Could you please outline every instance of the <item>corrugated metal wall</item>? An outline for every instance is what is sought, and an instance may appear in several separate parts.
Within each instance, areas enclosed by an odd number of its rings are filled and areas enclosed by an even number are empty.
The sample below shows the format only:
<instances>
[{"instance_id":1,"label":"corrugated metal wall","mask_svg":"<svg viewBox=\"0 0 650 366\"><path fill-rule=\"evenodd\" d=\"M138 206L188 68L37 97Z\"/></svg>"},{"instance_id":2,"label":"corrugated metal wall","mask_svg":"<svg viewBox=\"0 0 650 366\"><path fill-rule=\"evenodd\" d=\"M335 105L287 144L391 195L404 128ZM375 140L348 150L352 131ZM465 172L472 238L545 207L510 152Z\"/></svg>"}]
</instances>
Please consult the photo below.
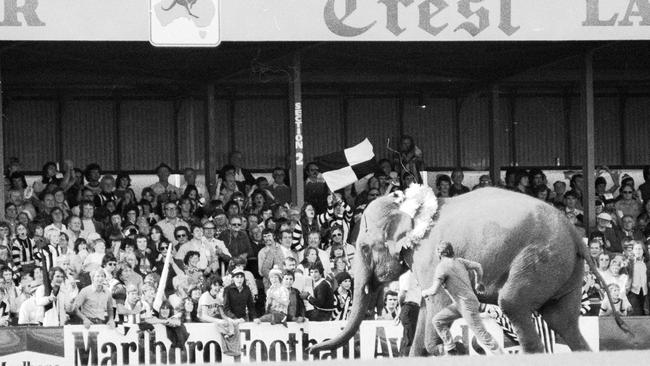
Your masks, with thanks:
<instances>
[{"instance_id":1,"label":"corrugated metal wall","mask_svg":"<svg viewBox=\"0 0 650 366\"><path fill-rule=\"evenodd\" d=\"M113 170L117 169L115 149L116 140L115 127L115 103L111 100L93 100L81 99L67 101L63 109L62 128L62 149L64 159L72 159L76 166L82 168L92 162L96 162L105 170Z\"/></svg>"},{"instance_id":2,"label":"corrugated metal wall","mask_svg":"<svg viewBox=\"0 0 650 366\"><path fill-rule=\"evenodd\" d=\"M650 97L631 97L626 99L624 124L625 134L625 163L629 165L646 165L650 164Z\"/></svg>"},{"instance_id":3,"label":"corrugated metal wall","mask_svg":"<svg viewBox=\"0 0 650 366\"><path fill-rule=\"evenodd\" d=\"M387 138L391 139L393 148L398 147L397 140L400 136L399 125L398 100L396 97L390 98L377 97L357 98L350 97L347 101L347 114L346 118L347 124L346 128L347 136L346 147L352 146L360 142L367 137L373 145L375 154L378 159L391 157L391 153L386 148Z\"/></svg>"},{"instance_id":4,"label":"corrugated metal wall","mask_svg":"<svg viewBox=\"0 0 650 366\"><path fill-rule=\"evenodd\" d=\"M24 169L40 171L45 161L57 161L56 129L59 105L57 101L32 99L24 100L16 99L7 101L4 106L5 121L4 130L5 156L10 157L15 157L19 158Z\"/></svg>"},{"instance_id":5,"label":"corrugated metal wall","mask_svg":"<svg viewBox=\"0 0 650 366\"><path fill-rule=\"evenodd\" d=\"M119 127L120 137L120 152L121 168L125 170L153 170L159 163L164 162L173 168L177 168L175 152L176 143L175 138L174 102L170 100L125 100L120 105L120 123Z\"/></svg>"},{"instance_id":6,"label":"corrugated metal wall","mask_svg":"<svg viewBox=\"0 0 650 366\"><path fill-rule=\"evenodd\" d=\"M192 99L182 100L178 117L178 135L179 157L179 168L190 167L197 169L205 169L205 132L206 106L204 100Z\"/></svg>"},{"instance_id":7,"label":"corrugated metal wall","mask_svg":"<svg viewBox=\"0 0 650 366\"><path fill-rule=\"evenodd\" d=\"M343 129L341 115L341 101L337 98L305 98L302 105L303 109L303 125L304 155L305 163L312 161L315 157L333 152L341 149L343 145ZM319 143L312 143L317 140Z\"/></svg>"},{"instance_id":8,"label":"corrugated metal wall","mask_svg":"<svg viewBox=\"0 0 650 366\"><path fill-rule=\"evenodd\" d=\"M142 171L152 169L162 161L177 169L189 166L202 170L205 166L207 102L200 97L176 99L169 98L55 97L48 99L33 97L10 96L5 99L5 155L18 157L27 171L39 171L45 161L68 157L81 167L96 161L106 170ZM358 95L336 96L311 96L307 93L303 105L303 127L305 160L350 146L368 137L375 147L378 158L391 156L384 146L390 137L392 148L398 148L400 132L412 135L423 152L426 166L432 168L450 168L460 162L462 167L480 170L489 167L489 121L488 98L476 95L458 100L458 137L455 124L456 99L443 97L427 98L427 109L420 109L415 96L402 97L396 94L384 96ZM568 97L559 89L557 94L505 94L500 99L501 128L496 132L503 143L495 148L504 166L514 164L513 153L518 166L552 166L558 156L562 166L581 165L585 155L579 96ZM215 108L216 124L210 127L214 138L209 143L211 157L219 168L226 163L229 150L237 149L244 153L244 164L252 169L270 169L276 166L289 167L291 121L287 101L284 97L237 96L232 99L217 99ZM596 164L601 165L643 165L648 163L650 127L646 120L650 112L650 96L622 96L613 94L596 96L595 111ZM514 117L516 148L511 149L511 113Z\"/></svg>"},{"instance_id":9,"label":"corrugated metal wall","mask_svg":"<svg viewBox=\"0 0 650 366\"><path fill-rule=\"evenodd\" d=\"M234 147L243 153L243 164L248 167L262 169L271 169L276 166L288 166L289 159L288 154L288 135L289 129L287 111L288 107L287 100L278 98L276 99L243 99L235 101L234 120Z\"/></svg>"},{"instance_id":10,"label":"corrugated metal wall","mask_svg":"<svg viewBox=\"0 0 650 366\"><path fill-rule=\"evenodd\" d=\"M514 114L515 136L517 143L517 158L519 166L552 166L555 162L555 157L565 157L566 143L566 133L563 101L562 97L550 97L536 96L532 97L515 98L514 103Z\"/></svg>"},{"instance_id":11,"label":"corrugated metal wall","mask_svg":"<svg viewBox=\"0 0 650 366\"><path fill-rule=\"evenodd\" d=\"M455 159L456 155L457 141L454 128L455 100L448 98L425 98L424 101L426 105L425 109L418 106L419 98L405 98L403 107L404 115L403 119L404 123L404 133L413 137L417 145L423 152L425 166L430 166L451 167L456 165ZM399 141L395 140L392 148L398 148Z\"/></svg>"},{"instance_id":12,"label":"corrugated metal wall","mask_svg":"<svg viewBox=\"0 0 650 366\"><path fill-rule=\"evenodd\" d=\"M228 154L231 149L230 142L230 117L229 119L231 103L229 100L217 99L215 109L216 107L215 116L217 121L216 126L211 126L211 128L215 129L215 139L209 142L212 146L212 151L214 151L216 155L210 156L210 159L215 159L217 169L219 169L227 163L228 158Z\"/></svg>"}]
</instances>

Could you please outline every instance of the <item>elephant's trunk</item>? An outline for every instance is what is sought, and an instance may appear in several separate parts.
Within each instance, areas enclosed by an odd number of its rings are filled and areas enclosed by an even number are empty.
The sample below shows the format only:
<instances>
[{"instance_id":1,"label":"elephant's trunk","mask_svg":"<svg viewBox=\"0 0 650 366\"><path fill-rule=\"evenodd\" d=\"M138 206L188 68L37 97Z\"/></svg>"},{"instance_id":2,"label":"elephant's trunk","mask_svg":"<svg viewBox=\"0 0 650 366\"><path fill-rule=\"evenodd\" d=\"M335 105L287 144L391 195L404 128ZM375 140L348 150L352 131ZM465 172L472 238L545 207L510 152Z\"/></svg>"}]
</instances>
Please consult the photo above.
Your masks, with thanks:
<instances>
[{"instance_id":1,"label":"elephant's trunk","mask_svg":"<svg viewBox=\"0 0 650 366\"><path fill-rule=\"evenodd\" d=\"M371 300L375 298L376 289L373 284L372 277L373 273L361 259L358 254L355 261L354 292L353 305L346 325L342 332L334 338L315 345L309 349L309 352L314 352L322 350L329 350L341 347L354 336L365 317Z\"/></svg>"}]
</instances>

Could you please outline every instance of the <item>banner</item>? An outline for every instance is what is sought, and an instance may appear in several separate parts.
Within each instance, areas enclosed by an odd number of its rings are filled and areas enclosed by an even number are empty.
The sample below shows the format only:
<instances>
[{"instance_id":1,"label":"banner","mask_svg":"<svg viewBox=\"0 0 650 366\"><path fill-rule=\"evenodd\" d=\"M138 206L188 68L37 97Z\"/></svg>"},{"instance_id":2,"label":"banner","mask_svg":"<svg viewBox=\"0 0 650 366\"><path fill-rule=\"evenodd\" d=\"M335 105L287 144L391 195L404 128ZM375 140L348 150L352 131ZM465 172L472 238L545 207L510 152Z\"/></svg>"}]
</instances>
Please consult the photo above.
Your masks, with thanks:
<instances>
[{"instance_id":1,"label":"banner","mask_svg":"<svg viewBox=\"0 0 650 366\"><path fill-rule=\"evenodd\" d=\"M217 40L228 41L502 41L547 40L650 40L650 5L644 0L422 0L219 0L216 9L200 10L214 0L162 0L159 5L178 14L177 24L167 30L190 32L196 43L217 44ZM145 41L157 39L156 27L150 28L149 0L0 0L0 40L81 40L104 41ZM171 43L179 42L175 33L163 35ZM209 24L215 28L202 29Z\"/></svg>"},{"instance_id":2,"label":"banner","mask_svg":"<svg viewBox=\"0 0 650 366\"><path fill-rule=\"evenodd\" d=\"M289 323L287 328L280 325L245 323L240 327L241 355L234 357L223 354L221 339L214 326L208 323L193 323L185 324L190 336L182 349L170 347L165 327L161 325L154 326L154 331L142 331L134 326L124 335L103 325L97 325L87 329L80 325L51 328L35 327L6 327L0 329L0 364L13 365L28 362L30 366L63 365L79 366L113 364L124 365L128 364L147 365L165 364L176 365L207 365L217 363L287 362L335 359L358 359L367 360L398 357L401 349L402 326L390 321L363 321L356 335L344 346L334 351L307 352L308 347L337 335L345 327L345 322L323 322ZM613 318L581 317L580 330L593 350L650 349L650 331L650 317L626 318L636 335L634 339L627 337L615 324ZM451 329L455 342L462 343L470 355L482 355L488 353L480 344L463 320L457 320ZM484 318L486 328L507 352L512 354L521 353L520 348L494 319ZM546 335L540 334L548 353L569 353L569 348L561 338L551 334Z\"/></svg>"}]
</instances>

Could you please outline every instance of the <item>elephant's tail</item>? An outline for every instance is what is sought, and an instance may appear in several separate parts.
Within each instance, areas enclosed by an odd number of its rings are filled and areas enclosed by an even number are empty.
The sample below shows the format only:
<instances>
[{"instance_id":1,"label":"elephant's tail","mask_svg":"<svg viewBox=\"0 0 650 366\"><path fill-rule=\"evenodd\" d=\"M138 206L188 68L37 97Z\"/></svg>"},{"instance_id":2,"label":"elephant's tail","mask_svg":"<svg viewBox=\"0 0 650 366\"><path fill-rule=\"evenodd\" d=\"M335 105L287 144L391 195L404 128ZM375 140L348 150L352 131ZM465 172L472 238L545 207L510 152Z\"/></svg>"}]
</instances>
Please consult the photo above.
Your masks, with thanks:
<instances>
[{"instance_id":1,"label":"elephant's tail","mask_svg":"<svg viewBox=\"0 0 650 366\"><path fill-rule=\"evenodd\" d=\"M573 241L577 244L578 255L584 259L587 263L591 271L596 277L601 286L605 291L612 310L613 309L617 309L612 299L611 294L607 285L605 281L601 275L589 252L589 250L582 240L578 239ZM633 333L617 311L613 311L613 315L617 324L619 328L629 336L634 337L634 333Z\"/></svg>"}]
</instances>

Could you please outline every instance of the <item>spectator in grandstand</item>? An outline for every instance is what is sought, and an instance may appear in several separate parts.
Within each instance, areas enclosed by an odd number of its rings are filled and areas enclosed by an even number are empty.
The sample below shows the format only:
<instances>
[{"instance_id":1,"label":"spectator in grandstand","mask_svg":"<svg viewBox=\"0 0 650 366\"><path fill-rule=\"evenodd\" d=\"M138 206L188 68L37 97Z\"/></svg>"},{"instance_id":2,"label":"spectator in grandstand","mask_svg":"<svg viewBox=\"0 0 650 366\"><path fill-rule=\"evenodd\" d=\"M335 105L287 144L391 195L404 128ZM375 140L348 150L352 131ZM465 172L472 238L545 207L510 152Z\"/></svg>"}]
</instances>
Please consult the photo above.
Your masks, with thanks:
<instances>
[{"instance_id":1,"label":"spectator in grandstand","mask_svg":"<svg viewBox=\"0 0 650 366\"><path fill-rule=\"evenodd\" d=\"M515 191L520 193L529 194L530 194L530 188L529 175L527 171L523 169L519 169L516 174L515 177Z\"/></svg>"},{"instance_id":2,"label":"spectator in grandstand","mask_svg":"<svg viewBox=\"0 0 650 366\"><path fill-rule=\"evenodd\" d=\"M286 327L288 309L290 301L290 293L288 288L282 284L283 278L282 270L275 268L269 272L270 286L266 291L266 297L265 314L259 318L260 322L269 322L272 324L281 324Z\"/></svg>"},{"instance_id":3,"label":"spectator in grandstand","mask_svg":"<svg viewBox=\"0 0 650 366\"><path fill-rule=\"evenodd\" d=\"M196 225L200 225L201 223L199 219L195 214L196 207L193 203L193 201L188 197L183 196L178 200L179 214L179 218L187 223L191 226Z\"/></svg>"},{"instance_id":4,"label":"spectator in grandstand","mask_svg":"<svg viewBox=\"0 0 650 366\"><path fill-rule=\"evenodd\" d=\"M48 276L50 283L50 287L47 292L44 285L37 287L34 294L36 305L43 308L37 311L42 312L42 322L43 326L64 326L70 317L66 314L73 311L72 302L64 284L66 277L65 271L59 267L54 267L50 269Z\"/></svg>"},{"instance_id":5,"label":"spectator in grandstand","mask_svg":"<svg viewBox=\"0 0 650 366\"><path fill-rule=\"evenodd\" d=\"M620 189L621 195L619 196L620 198L615 204L615 208L619 214L619 217L627 216L631 216L635 220L642 211L643 207L641 202L634 196L634 188L628 185L623 185Z\"/></svg>"},{"instance_id":6,"label":"spectator in grandstand","mask_svg":"<svg viewBox=\"0 0 650 366\"><path fill-rule=\"evenodd\" d=\"M319 264L324 267L323 263L320 256L317 248L310 246L305 249L303 253L303 259L297 267L297 270L306 275L309 275L309 270L311 266L315 264ZM331 268L329 257L327 253L326 262L328 265L328 269ZM329 270L325 273L330 273L331 271Z\"/></svg>"},{"instance_id":7,"label":"spectator in grandstand","mask_svg":"<svg viewBox=\"0 0 650 366\"><path fill-rule=\"evenodd\" d=\"M578 198L576 192L572 190L568 192L564 195L564 213L571 223L577 226L581 226L584 221L584 215L583 211L578 208Z\"/></svg>"},{"instance_id":8,"label":"spectator in grandstand","mask_svg":"<svg viewBox=\"0 0 650 366\"><path fill-rule=\"evenodd\" d=\"M178 213L177 205L173 202L166 202L164 205L164 210L165 218L157 222L157 226L160 227L165 238L168 240L176 247L179 239L175 236L177 235L176 229L181 228L185 228L185 234L183 243L189 239L189 225L184 221L177 217Z\"/></svg>"},{"instance_id":9,"label":"spectator in grandstand","mask_svg":"<svg viewBox=\"0 0 650 366\"><path fill-rule=\"evenodd\" d=\"M270 200L268 195L263 191L259 189L251 190L249 198L246 205L245 211L247 214L260 215L263 209L269 206L269 202Z\"/></svg>"},{"instance_id":10,"label":"spectator in grandstand","mask_svg":"<svg viewBox=\"0 0 650 366\"><path fill-rule=\"evenodd\" d=\"M317 264L313 264L308 270L313 282L313 295L309 295L307 299L314 308L308 315L309 321L327 321L331 320L334 309L334 294L329 282L324 279L323 267Z\"/></svg>"},{"instance_id":11,"label":"spectator in grandstand","mask_svg":"<svg viewBox=\"0 0 650 366\"><path fill-rule=\"evenodd\" d=\"M33 239L28 236L28 230L26 226L22 224L18 224L16 227L16 237L13 241L12 246L12 250L13 264L17 271L25 272L29 272L36 266L41 264L37 262L39 249L37 248Z\"/></svg>"},{"instance_id":12,"label":"spectator in grandstand","mask_svg":"<svg viewBox=\"0 0 650 366\"><path fill-rule=\"evenodd\" d=\"M546 202L548 201L548 193L549 191L547 187L543 185L539 185L541 186L535 186L531 187L531 195L534 197Z\"/></svg>"},{"instance_id":13,"label":"spectator in grandstand","mask_svg":"<svg viewBox=\"0 0 650 366\"><path fill-rule=\"evenodd\" d=\"M236 269L232 271L233 282L234 283L224 289L224 312L229 318L241 321L248 321L257 319L253 296L250 290L245 283L244 271L240 269Z\"/></svg>"},{"instance_id":14,"label":"spectator in grandstand","mask_svg":"<svg viewBox=\"0 0 650 366\"><path fill-rule=\"evenodd\" d=\"M318 166L315 162L309 162L305 168L306 175L304 189L305 187L304 201L312 204L317 212L322 212L326 210L327 206L327 196L329 190L324 180L320 174L320 170Z\"/></svg>"},{"instance_id":15,"label":"spectator in grandstand","mask_svg":"<svg viewBox=\"0 0 650 366\"><path fill-rule=\"evenodd\" d=\"M332 269L331 274L327 274L328 280L330 276L333 280L339 273L347 273L351 275L349 272L350 266L346 256L342 255L340 256L336 256L332 261ZM333 282L336 286L337 282Z\"/></svg>"},{"instance_id":16,"label":"spectator in grandstand","mask_svg":"<svg viewBox=\"0 0 650 366\"><path fill-rule=\"evenodd\" d=\"M98 194L101 190L100 183L99 181L101 176L101 170L100 166L96 163L92 163L87 165L84 173L87 183L84 188L91 190L94 195Z\"/></svg>"},{"instance_id":17,"label":"spectator in grandstand","mask_svg":"<svg viewBox=\"0 0 650 366\"><path fill-rule=\"evenodd\" d=\"M44 234L47 238L50 233L54 232L57 234L67 231L67 226L63 223L64 217L64 213L61 208L54 206L50 211L50 221L51 223L44 228Z\"/></svg>"},{"instance_id":18,"label":"spectator in grandstand","mask_svg":"<svg viewBox=\"0 0 650 366\"><path fill-rule=\"evenodd\" d=\"M398 300L398 293L391 290L387 290L384 295L384 306L382 310L381 315L377 316L377 320L394 320L398 319L398 314L399 316L400 310Z\"/></svg>"},{"instance_id":19,"label":"spectator in grandstand","mask_svg":"<svg viewBox=\"0 0 650 366\"><path fill-rule=\"evenodd\" d=\"M287 309L287 321L294 321L300 323L304 321L306 315L305 308L302 296L300 290L294 287L295 277L295 273L290 270L284 270L283 273L282 286L288 290L289 294L289 301Z\"/></svg>"},{"instance_id":20,"label":"spectator in grandstand","mask_svg":"<svg viewBox=\"0 0 650 366\"><path fill-rule=\"evenodd\" d=\"M603 300L601 306L599 316L613 316L614 311L618 312L621 316L627 316L632 310L631 305L625 301L625 296L620 296L621 289L618 283L610 283L608 286L615 308L613 309L611 308L608 300L606 299Z\"/></svg>"},{"instance_id":21,"label":"spectator in grandstand","mask_svg":"<svg viewBox=\"0 0 650 366\"><path fill-rule=\"evenodd\" d=\"M285 257L281 248L275 241L272 229L264 229L262 233L262 237L265 247L261 249L258 255L259 273L263 279L264 287L266 290L271 286L269 275L270 270L276 267L278 268L282 268Z\"/></svg>"},{"instance_id":22,"label":"spectator in grandstand","mask_svg":"<svg viewBox=\"0 0 650 366\"><path fill-rule=\"evenodd\" d=\"M22 299L20 298L21 292L19 288L14 281L16 279L14 271L8 266L2 266L0 269L0 275L4 282L3 286L6 291L6 299L10 306L7 310L11 313L11 318L14 319L17 317L18 311L20 307Z\"/></svg>"},{"instance_id":23,"label":"spectator in grandstand","mask_svg":"<svg viewBox=\"0 0 650 366\"><path fill-rule=\"evenodd\" d=\"M256 279L253 274L245 269L246 265L246 260L239 258L234 258L229 262L227 272L222 278L223 284L226 287L233 283L233 279L232 274L235 270L239 271L239 270L243 271L245 279L245 283L249 288L254 299L257 299L260 293L263 289L258 288Z\"/></svg>"},{"instance_id":24,"label":"spectator in grandstand","mask_svg":"<svg viewBox=\"0 0 650 366\"><path fill-rule=\"evenodd\" d=\"M346 243L343 239L344 232L342 227L337 226L333 226L330 231L330 241L329 250L330 254L329 258L331 263L330 267L333 267L333 259L339 256L345 256L348 262L348 263L352 263L356 249L353 245Z\"/></svg>"},{"instance_id":25,"label":"spectator in grandstand","mask_svg":"<svg viewBox=\"0 0 650 366\"><path fill-rule=\"evenodd\" d=\"M144 276L155 271L155 255L153 250L151 249L148 238L144 235L138 233L135 238L135 242L136 246L135 250L135 254L138 261L138 266L140 273Z\"/></svg>"},{"instance_id":26,"label":"spectator in grandstand","mask_svg":"<svg viewBox=\"0 0 650 366\"><path fill-rule=\"evenodd\" d=\"M105 280L105 275L103 270L97 270L92 273L92 285L82 288L75 299L73 306L76 314L82 321L85 327L88 328L93 324L106 324L111 328L115 327L113 316L113 303L112 296L104 284Z\"/></svg>"},{"instance_id":27,"label":"spectator in grandstand","mask_svg":"<svg viewBox=\"0 0 650 366\"><path fill-rule=\"evenodd\" d=\"M116 308L116 324L129 324L136 325L149 318L153 315L148 303L141 300L140 291L136 285L132 284L127 284L125 287L113 292L113 298Z\"/></svg>"},{"instance_id":28,"label":"spectator in grandstand","mask_svg":"<svg viewBox=\"0 0 650 366\"><path fill-rule=\"evenodd\" d=\"M610 262L611 260L608 254L604 253L602 253L598 256L598 260L596 263L598 267L598 272L602 275L609 270Z\"/></svg>"},{"instance_id":29,"label":"spectator in grandstand","mask_svg":"<svg viewBox=\"0 0 650 366\"><path fill-rule=\"evenodd\" d=\"M116 199L121 201L124 199L126 192L129 192L134 199L135 197L135 193L131 187L131 178L127 173L123 172L119 172L115 181L115 189L113 192L116 197Z\"/></svg>"},{"instance_id":30,"label":"spectator in grandstand","mask_svg":"<svg viewBox=\"0 0 650 366\"><path fill-rule=\"evenodd\" d=\"M436 194L438 198L446 198L451 197L450 194L450 190L452 183L451 179L448 175L444 174L438 174L436 178L436 187L437 191Z\"/></svg>"},{"instance_id":31,"label":"spectator in grandstand","mask_svg":"<svg viewBox=\"0 0 650 366\"><path fill-rule=\"evenodd\" d=\"M178 196L181 193L178 187L175 186L168 181L171 174L172 169L165 163L161 163L155 168L155 172L158 177L158 181L150 187L156 197L161 196L163 197L163 201L176 200Z\"/></svg>"},{"instance_id":32,"label":"spectator in grandstand","mask_svg":"<svg viewBox=\"0 0 650 366\"><path fill-rule=\"evenodd\" d=\"M623 249L621 243L612 227L612 222L613 220L611 215L605 212L603 212L597 216L596 220L597 226L591 230L592 234L595 233L601 233L604 239L604 249L609 252L622 253Z\"/></svg>"},{"instance_id":33,"label":"spectator in grandstand","mask_svg":"<svg viewBox=\"0 0 650 366\"><path fill-rule=\"evenodd\" d=\"M238 325L242 321L239 319L233 319L228 317L224 311L224 289L222 286L221 278L218 276L212 276L206 281L207 291L203 293L199 299L197 315L200 321L215 324L218 333L223 337L225 352L230 355L238 355L241 350Z\"/></svg>"},{"instance_id":34,"label":"spectator in grandstand","mask_svg":"<svg viewBox=\"0 0 650 366\"><path fill-rule=\"evenodd\" d=\"M103 236L105 227L103 223L95 219L95 207L92 201L82 201L81 206L80 204L81 216L82 230L80 236L86 238L91 234L96 233L100 236Z\"/></svg>"},{"instance_id":35,"label":"spectator in grandstand","mask_svg":"<svg viewBox=\"0 0 650 366\"><path fill-rule=\"evenodd\" d=\"M208 268L208 264L213 260L214 255L214 247L210 247L207 241L204 240L202 227L194 224L191 228L192 234L192 238L188 241L179 246L174 259L181 261L184 260L186 254L191 251L195 251L200 255L197 267L199 270L204 271Z\"/></svg>"},{"instance_id":36,"label":"spectator in grandstand","mask_svg":"<svg viewBox=\"0 0 650 366\"><path fill-rule=\"evenodd\" d=\"M7 295L7 291L4 286L0 286L0 327L10 326L12 321L12 316L10 310L11 310L11 306L8 300Z\"/></svg>"},{"instance_id":37,"label":"spectator in grandstand","mask_svg":"<svg viewBox=\"0 0 650 366\"><path fill-rule=\"evenodd\" d=\"M394 154L393 161L393 165L397 170L402 181L406 175L410 175L414 177L416 183L422 183L420 172L424 169L423 155L422 151L417 147L413 138L407 135L402 135L398 153Z\"/></svg>"},{"instance_id":38,"label":"spectator in grandstand","mask_svg":"<svg viewBox=\"0 0 650 366\"><path fill-rule=\"evenodd\" d=\"M183 169L183 174L184 182L180 188L180 192L185 192L188 186L194 186L196 189L199 197L195 198L197 199L202 198L209 199L209 193L205 184L201 181L197 181L197 174L195 170L191 167L187 167Z\"/></svg>"},{"instance_id":39,"label":"spectator in grandstand","mask_svg":"<svg viewBox=\"0 0 650 366\"><path fill-rule=\"evenodd\" d=\"M464 174L462 170L457 168L452 171L451 178L453 183L450 188L450 195L451 197L467 193L471 190L462 184L464 178Z\"/></svg>"},{"instance_id":40,"label":"spectator in grandstand","mask_svg":"<svg viewBox=\"0 0 650 366\"><path fill-rule=\"evenodd\" d=\"M648 293L648 273L646 265L647 261L645 253L647 250L642 242L635 241L633 245L633 257L628 265L629 277L631 282L629 291L627 295L629 301L632 306L632 311L630 315L644 315L644 306Z\"/></svg>"},{"instance_id":41,"label":"spectator in grandstand","mask_svg":"<svg viewBox=\"0 0 650 366\"><path fill-rule=\"evenodd\" d=\"M475 189L487 187L492 185L491 179L489 175L481 175L479 178L479 183L472 188L472 190L476 190Z\"/></svg>"},{"instance_id":42,"label":"spectator in grandstand","mask_svg":"<svg viewBox=\"0 0 650 366\"><path fill-rule=\"evenodd\" d=\"M650 166L645 166L643 169L643 173L644 183L643 183L639 186L639 190L641 194L642 202L646 203L650 201Z\"/></svg>"},{"instance_id":43,"label":"spectator in grandstand","mask_svg":"<svg viewBox=\"0 0 650 366\"><path fill-rule=\"evenodd\" d=\"M89 246L90 252L86 258L83 263L83 269L87 272L91 272L98 268L100 268L102 263L103 258L106 253L106 246L105 241L97 236L97 234L91 234L88 239L89 239Z\"/></svg>"},{"instance_id":44,"label":"spectator in grandstand","mask_svg":"<svg viewBox=\"0 0 650 366\"><path fill-rule=\"evenodd\" d=\"M292 238L292 232L288 229L282 228L278 235L279 235L279 246L283 254L283 258L294 257L297 261L298 257L297 252L293 251L291 247L293 239Z\"/></svg>"},{"instance_id":45,"label":"spectator in grandstand","mask_svg":"<svg viewBox=\"0 0 650 366\"><path fill-rule=\"evenodd\" d=\"M553 185L553 192L551 193L550 200L555 206L564 206L564 196L566 192L566 183L562 181L556 181Z\"/></svg>"},{"instance_id":46,"label":"spectator in grandstand","mask_svg":"<svg viewBox=\"0 0 650 366\"><path fill-rule=\"evenodd\" d=\"M621 243L626 240L645 241L645 237L642 231L636 228L636 218L629 215L624 215L621 219L621 227L615 230L618 239Z\"/></svg>"},{"instance_id":47,"label":"spectator in grandstand","mask_svg":"<svg viewBox=\"0 0 650 366\"><path fill-rule=\"evenodd\" d=\"M332 314L334 320L347 320L351 311L352 305L352 279L349 273L345 272L340 272L335 275L335 280L337 284L337 289L334 293L334 310Z\"/></svg>"},{"instance_id":48,"label":"spectator in grandstand","mask_svg":"<svg viewBox=\"0 0 650 366\"><path fill-rule=\"evenodd\" d=\"M616 254L611 260L609 270L608 272L603 273L603 278L606 284L614 283L618 284L621 290L621 297L625 297L629 290L631 282L632 281L628 282L629 278L627 274L623 273L624 268L622 263L625 261L625 257L620 254Z\"/></svg>"},{"instance_id":49,"label":"spectator in grandstand","mask_svg":"<svg viewBox=\"0 0 650 366\"><path fill-rule=\"evenodd\" d=\"M588 242L588 246L590 251L590 255L593 261L594 261L597 265L599 256L604 252L603 245L603 237L600 235L593 235Z\"/></svg>"},{"instance_id":50,"label":"spectator in grandstand","mask_svg":"<svg viewBox=\"0 0 650 366\"><path fill-rule=\"evenodd\" d=\"M248 188L245 186L251 186L255 184L255 179L248 169L242 168L243 156L240 151L232 151L229 155L229 163L233 168L233 170L236 182L240 185L240 192L247 192Z\"/></svg>"},{"instance_id":51,"label":"spectator in grandstand","mask_svg":"<svg viewBox=\"0 0 650 366\"><path fill-rule=\"evenodd\" d=\"M101 208L105 207L108 202L117 202L117 197L114 191L115 189L115 180L113 176L107 174L102 177L100 181L100 191L95 197L94 202L96 207L101 209Z\"/></svg>"},{"instance_id":52,"label":"spectator in grandstand","mask_svg":"<svg viewBox=\"0 0 650 366\"><path fill-rule=\"evenodd\" d=\"M276 203L283 205L283 204L291 202L291 191L287 183L286 174L284 169L280 167L274 167L272 175L273 179L273 183L270 187L270 192L273 196Z\"/></svg>"},{"instance_id":53,"label":"spectator in grandstand","mask_svg":"<svg viewBox=\"0 0 650 366\"><path fill-rule=\"evenodd\" d=\"M220 240L215 237L216 233L216 224L212 221L205 221L202 226L203 230L203 239L201 239L205 242L204 246L205 245L213 251L213 260L217 260L221 263L228 263L232 257L231 253L229 251L224 242Z\"/></svg>"},{"instance_id":54,"label":"spectator in grandstand","mask_svg":"<svg viewBox=\"0 0 650 366\"><path fill-rule=\"evenodd\" d=\"M221 233L218 239L224 242L233 258L238 257L247 258L251 251L250 242L246 232L241 230L242 226L242 218L239 216L232 216L229 221L230 225L228 230Z\"/></svg>"}]
</instances>

